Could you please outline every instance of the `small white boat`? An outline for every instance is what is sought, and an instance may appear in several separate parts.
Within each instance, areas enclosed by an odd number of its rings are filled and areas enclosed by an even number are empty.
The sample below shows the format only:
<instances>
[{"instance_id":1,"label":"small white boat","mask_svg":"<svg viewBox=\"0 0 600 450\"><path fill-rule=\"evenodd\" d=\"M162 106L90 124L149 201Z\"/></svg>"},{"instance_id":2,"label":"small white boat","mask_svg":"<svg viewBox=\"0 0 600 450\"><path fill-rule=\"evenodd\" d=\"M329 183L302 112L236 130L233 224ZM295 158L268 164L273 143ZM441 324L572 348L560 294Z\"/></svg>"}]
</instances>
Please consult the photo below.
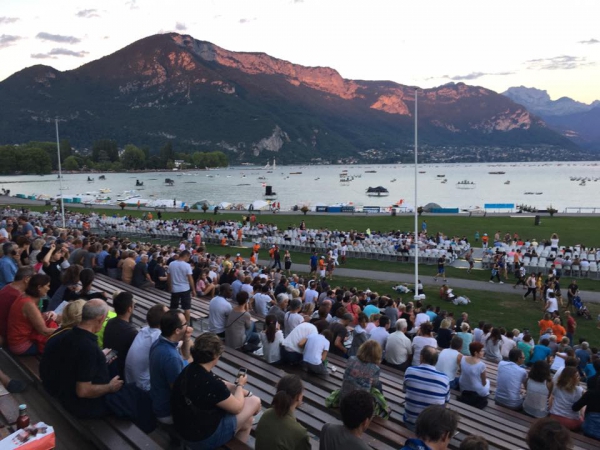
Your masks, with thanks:
<instances>
[{"instance_id":1,"label":"small white boat","mask_svg":"<svg viewBox=\"0 0 600 450\"><path fill-rule=\"evenodd\" d=\"M475 189L476 186L474 182L467 180L462 180L464 181L459 181L456 185L457 188L462 189Z\"/></svg>"}]
</instances>

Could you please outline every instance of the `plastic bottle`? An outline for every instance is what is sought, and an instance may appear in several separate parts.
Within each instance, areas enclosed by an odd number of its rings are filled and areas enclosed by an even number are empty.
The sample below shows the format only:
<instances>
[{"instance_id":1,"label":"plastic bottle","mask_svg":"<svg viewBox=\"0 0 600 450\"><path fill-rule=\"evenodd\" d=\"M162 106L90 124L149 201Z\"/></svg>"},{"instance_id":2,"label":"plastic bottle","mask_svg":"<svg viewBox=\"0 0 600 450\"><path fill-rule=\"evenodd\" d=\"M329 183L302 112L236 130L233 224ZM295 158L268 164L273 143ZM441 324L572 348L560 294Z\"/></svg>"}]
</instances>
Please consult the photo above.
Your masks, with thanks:
<instances>
[{"instance_id":1,"label":"plastic bottle","mask_svg":"<svg viewBox=\"0 0 600 450\"><path fill-rule=\"evenodd\" d=\"M19 416L16 423L17 429L23 429L29 426L30 424L30 419L28 415L27 414L27 405L23 404L19 406Z\"/></svg>"}]
</instances>

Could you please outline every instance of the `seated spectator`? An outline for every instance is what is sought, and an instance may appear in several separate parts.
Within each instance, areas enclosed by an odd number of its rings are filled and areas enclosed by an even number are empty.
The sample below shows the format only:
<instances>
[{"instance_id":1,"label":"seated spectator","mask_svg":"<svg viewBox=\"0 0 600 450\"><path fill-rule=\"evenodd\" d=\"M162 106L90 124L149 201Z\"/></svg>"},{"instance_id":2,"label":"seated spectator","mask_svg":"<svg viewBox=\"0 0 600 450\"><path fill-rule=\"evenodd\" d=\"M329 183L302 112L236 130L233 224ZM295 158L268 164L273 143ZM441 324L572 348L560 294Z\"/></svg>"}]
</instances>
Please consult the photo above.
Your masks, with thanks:
<instances>
[{"instance_id":1,"label":"seated spectator","mask_svg":"<svg viewBox=\"0 0 600 450\"><path fill-rule=\"evenodd\" d=\"M284 315L284 336L287 337L293 330L297 326L304 323L305 319L300 313L302 306L302 302L298 299L292 299L289 303L289 307L288 311Z\"/></svg>"},{"instance_id":2,"label":"seated spectator","mask_svg":"<svg viewBox=\"0 0 600 450\"><path fill-rule=\"evenodd\" d=\"M369 450L372 448L360 438L368 428L374 414L374 403L371 394L361 390L357 390L350 393L343 398L340 404L340 411L343 425L327 423L321 429L319 444L319 450L336 450L341 449L364 450Z\"/></svg>"},{"instance_id":3,"label":"seated spectator","mask_svg":"<svg viewBox=\"0 0 600 450\"><path fill-rule=\"evenodd\" d=\"M87 302L84 300L74 300L66 305L61 314L61 325L47 340L44 352L45 356L49 356L60 344L64 337L68 335L67 331L80 324L82 319L82 313L83 307ZM56 368L48 366L48 362L54 359L44 357L40 362L39 370L43 385L47 392L54 396L57 396L60 382L57 378L59 372L54 369Z\"/></svg>"},{"instance_id":4,"label":"seated spectator","mask_svg":"<svg viewBox=\"0 0 600 450\"><path fill-rule=\"evenodd\" d=\"M360 312L358 316L357 322L354 328L353 337L352 343L349 352L349 356L354 356L357 354L358 350L362 344L368 340L370 336L365 329L368 323L368 318L364 313Z\"/></svg>"},{"instance_id":5,"label":"seated spectator","mask_svg":"<svg viewBox=\"0 0 600 450\"><path fill-rule=\"evenodd\" d=\"M31 278L34 274L33 268L29 267L25 267L19 268L12 283L8 284L0 290L0 346L4 345L7 338L8 318L11 307L15 300L23 294Z\"/></svg>"},{"instance_id":6,"label":"seated spectator","mask_svg":"<svg viewBox=\"0 0 600 450\"><path fill-rule=\"evenodd\" d=\"M530 365L530 361L534 346L532 336L526 332L523 336L522 340L518 341L517 346L523 353L525 358L523 364L523 365L528 366Z\"/></svg>"},{"instance_id":7,"label":"seated spectator","mask_svg":"<svg viewBox=\"0 0 600 450\"><path fill-rule=\"evenodd\" d=\"M259 293L256 293L253 298L253 308L256 314L262 316L266 316L270 308L273 303L273 300L269 292L270 288L268 284L264 284L261 288Z\"/></svg>"},{"instance_id":8,"label":"seated spectator","mask_svg":"<svg viewBox=\"0 0 600 450\"><path fill-rule=\"evenodd\" d=\"M286 313L285 312L287 308L289 301L289 295L286 293L279 293L276 298L276 303L269 309L268 314L271 315L275 315L279 323L281 328L283 328L285 324L285 317Z\"/></svg>"},{"instance_id":9,"label":"seated spectator","mask_svg":"<svg viewBox=\"0 0 600 450\"><path fill-rule=\"evenodd\" d=\"M132 278L131 282L132 286L137 287L141 289L146 289L152 287L154 287L154 283L148 271L148 254L142 254L139 261L135 265L133 269Z\"/></svg>"},{"instance_id":10,"label":"seated spectator","mask_svg":"<svg viewBox=\"0 0 600 450\"><path fill-rule=\"evenodd\" d=\"M283 363L292 364L297 364L303 361L303 357L304 349L308 336L314 334L318 334L317 328L312 323L304 322L294 328L293 330L284 340L281 347L281 357Z\"/></svg>"},{"instance_id":11,"label":"seated spectator","mask_svg":"<svg viewBox=\"0 0 600 450\"><path fill-rule=\"evenodd\" d=\"M481 359L483 355L483 344L477 342L470 345L470 350L471 356L464 357L461 361L461 373L459 379L459 384L461 393L460 400L471 405L481 409L487 405L487 400L490 390L490 383L486 376L486 365Z\"/></svg>"},{"instance_id":12,"label":"seated spectator","mask_svg":"<svg viewBox=\"0 0 600 450\"><path fill-rule=\"evenodd\" d=\"M161 334L151 347L149 357L150 381L150 394L152 401L152 408L158 420L164 424L173 424L173 419L171 415L171 387L181 372L191 360L190 350L193 328L188 326L182 311L178 310L170 310L162 316L160 323ZM180 341L183 341L180 354L178 347Z\"/></svg>"},{"instance_id":13,"label":"seated spectator","mask_svg":"<svg viewBox=\"0 0 600 450\"><path fill-rule=\"evenodd\" d=\"M34 355L43 353L47 339L57 327L55 321L57 317L54 312L41 313L39 307L40 302L50 289L50 279L47 275L36 274L31 277L23 295L15 300L9 309L7 335L8 347L14 355Z\"/></svg>"},{"instance_id":14,"label":"seated spectator","mask_svg":"<svg viewBox=\"0 0 600 450\"><path fill-rule=\"evenodd\" d=\"M283 333L280 329L280 326L276 316L270 314L266 316L264 328L260 335L263 351L263 356L266 362L273 364L279 362L281 359L281 345L284 339Z\"/></svg>"},{"instance_id":15,"label":"seated spectator","mask_svg":"<svg viewBox=\"0 0 600 450\"><path fill-rule=\"evenodd\" d=\"M527 376L527 371L521 365L524 359L523 351L516 349L512 349L509 354L509 361L501 361L498 365L497 383L495 399L496 404L499 404L514 410L521 410L523 401L521 394L521 387L526 388Z\"/></svg>"},{"instance_id":16,"label":"seated spectator","mask_svg":"<svg viewBox=\"0 0 600 450\"><path fill-rule=\"evenodd\" d=\"M457 336L461 338L463 342L463 346L461 350L461 353L466 356L470 356L469 347L470 343L473 342L474 337L470 330L470 326L467 322L462 322L460 326L460 332L457 333Z\"/></svg>"},{"instance_id":17,"label":"seated spectator","mask_svg":"<svg viewBox=\"0 0 600 450\"><path fill-rule=\"evenodd\" d=\"M450 381L450 389L458 389L458 375L460 367L460 363L463 356L460 352L463 344L461 337L455 336L451 339L450 347L441 351L438 357L438 361L436 364L436 370L445 374Z\"/></svg>"},{"instance_id":18,"label":"seated spectator","mask_svg":"<svg viewBox=\"0 0 600 450\"><path fill-rule=\"evenodd\" d=\"M52 297L49 302L47 308L48 311L53 311L64 301L71 301L79 298L79 292L81 287L79 275L82 270L82 266L76 265L72 265L62 272L61 277L61 284Z\"/></svg>"},{"instance_id":19,"label":"seated spectator","mask_svg":"<svg viewBox=\"0 0 600 450\"><path fill-rule=\"evenodd\" d=\"M581 343L580 347L575 351L575 355L579 361L578 365L578 369L580 374L584 374L585 368L591 359L591 353L589 349L589 343L585 341Z\"/></svg>"},{"instance_id":20,"label":"seated spectator","mask_svg":"<svg viewBox=\"0 0 600 450\"><path fill-rule=\"evenodd\" d=\"M529 363L532 364L537 361L542 360L549 361L551 355L551 351L549 347L548 348L549 340L547 339L542 339L540 344L534 346L532 354Z\"/></svg>"},{"instance_id":21,"label":"seated spectator","mask_svg":"<svg viewBox=\"0 0 600 450\"><path fill-rule=\"evenodd\" d=\"M105 320L108 310L107 302L97 299L89 301L83 306L81 324L65 332L65 336L52 352L44 355L43 359L50 369L56 372L58 398L63 407L77 418L82 419L102 418L111 414L131 420L147 434L155 428L155 420L148 396L132 384L126 384L117 376L110 378L106 356L98 346L96 333L100 330Z\"/></svg>"},{"instance_id":22,"label":"seated spectator","mask_svg":"<svg viewBox=\"0 0 600 450\"><path fill-rule=\"evenodd\" d=\"M523 404L523 408L524 412L531 416L538 418L546 417L549 413L549 402L550 396L553 390L553 384L549 364L544 360L540 360L532 365L526 384L526 392Z\"/></svg>"},{"instance_id":23,"label":"seated spectator","mask_svg":"<svg viewBox=\"0 0 600 450\"><path fill-rule=\"evenodd\" d=\"M502 340L502 336L498 328L494 328L490 331L490 335L485 340L485 359L489 361L496 362L502 361L501 348L503 344Z\"/></svg>"},{"instance_id":24,"label":"seated spectator","mask_svg":"<svg viewBox=\"0 0 600 450\"><path fill-rule=\"evenodd\" d=\"M572 443L571 434L568 429L564 427L561 423L551 418L544 418L538 420L531 425L526 437L526 442L530 450L567 450L572 448Z\"/></svg>"},{"instance_id":25,"label":"seated spectator","mask_svg":"<svg viewBox=\"0 0 600 450\"><path fill-rule=\"evenodd\" d=\"M294 414L297 407L302 403L303 395L303 386L299 375L283 375L277 384L275 397L273 397L272 406L263 414L258 423L255 435L256 439L255 450L268 449L282 449L309 450L311 446L309 436L306 429L297 422Z\"/></svg>"},{"instance_id":26,"label":"seated spectator","mask_svg":"<svg viewBox=\"0 0 600 450\"><path fill-rule=\"evenodd\" d=\"M333 334L331 341L332 346L331 351L333 354L347 358L348 356L348 350L345 346L345 341L347 340L349 333L347 328L353 320L352 314L348 313L344 313L338 322L331 322L329 329Z\"/></svg>"},{"instance_id":27,"label":"seated spectator","mask_svg":"<svg viewBox=\"0 0 600 450\"><path fill-rule=\"evenodd\" d=\"M507 331L503 328L500 328L501 337L502 341L501 350L501 356L504 361L509 360L509 352L517 347L517 343L514 339L513 331Z\"/></svg>"},{"instance_id":28,"label":"seated spectator","mask_svg":"<svg viewBox=\"0 0 600 450\"><path fill-rule=\"evenodd\" d=\"M450 327L452 323L450 319L446 318L441 322L440 327L437 333L436 338L437 344L439 348L446 349L450 348L450 342L452 338L453 333Z\"/></svg>"},{"instance_id":29,"label":"seated spectator","mask_svg":"<svg viewBox=\"0 0 600 450\"><path fill-rule=\"evenodd\" d=\"M117 356L116 362L117 374L124 380L125 366L126 359L130 348L138 332L137 327L131 323L131 318L134 308L133 294L123 291L116 296L113 301L113 306L117 316L107 322L104 333L104 347L113 350Z\"/></svg>"},{"instance_id":30,"label":"seated spectator","mask_svg":"<svg viewBox=\"0 0 600 450\"><path fill-rule=\"evenodd\" d=\"M379 321L381 317L381 314L377 313L369 315L363 311L368 318L369 316L369 323L368 323L366 328L365 329L366 332L370 334L371 331L375 328L379 326Z\"/></svg>"},{"instance_id":31,"label":"seated spectator","mask_svg":"<svg viewBox=\"0 0 600 450\"><path fill-rule=\"evenodd\" d=\"M352 392L356 390L362 390L368 392L372 395L375 402L375 414L383 418L388 418L390 413L390 409L383 395L382 385L379 379L382 350L378 342L373 340L369 340L361 345L356 356L350 358L346 367L341 388L339 391L334 391L330 397L328 397L326 404L330 407L338 407L341 401Z\"/></svg>"},{"instance_id":32,"label":"seated spectator","mask_svg":"<svg viewBox=\"0 0 600 450\"><path fill-rule=\"evenodd\" d=\"M459 450L488 450L489 446L487 440L481 436L475 435L469 435L464 438L460 445Z\"/></svg>"},{"instance_id":33,"label":"seated spectator","mask_svg":"<svg viewBox=\"0 0 600 450\"><path fill-rule=\"evenodd\" d=\"M151 272L151 276L156 288L163 291L166 291L168 287L167 280L168 282L168 275L166 269L166 260L161 256L156 258L156 262ZM198 284L201 280L198 280L196 290L200 295L212 297L214 293L215 285L209 283L210 287L204 286L204 289L199 289ZM211 293L210 296L207 292ZM150 267L149 270L150 273Z\"/></svg>"},{"instance_id":34,"label":"seated spectator","mask_svg":"<svg viewBox=\"0 0 600 450\"><path fill-rule=\"evenodd\" d=\"M192 449L212 449L221 447L235 437L242 442L247 442L251 430L253 418L261 409L261 400L244 389L248 379L246 374L241 375L234 383L223 381L212 372L224 350L222 341L214 333L204 333L197 337L191 350L193 361L175 378L170 399L166 398L166 407L170 403L175 429L185 442L186 446ZM180 320L185 317L180 313Z\"/></svg>"},{"instance_id":35,"label":"seated spectator","mask_svg":"<svg viewBox=\"0 0 600 450\"><path fill-rule=\"evenodd\" d=\"M431 323L425 321L420 327L418 333L414 338L412 342L413 354L412 365L415 366L421 364L421 360L420 355L422 349L426 346L430 346L437 349L437 343L436 339L432 335L432 331L433 327Z\"/></svg>"},{"instance_id":36,"label":"seated spectator","mask_svg":"<svg viewBox=\"0 0 600 450\"><path fill-rule=\"evenodd\" d=\"M440 372L435 369L438 359L438 353L434 346L425 346L420 353L420 365L416 366L412 366L406 369L403 388L406 393L406 397L405 412L403 418L404 422L409 429L413 430L417 422L417 418L428 405L443 405L449 401L450 397L450 382L448 378L444 373Z\"/></svg>"},{"instance_id":37,"label":"seated spectator","mask_svg":"<svg viewBox=\"0 0 600 450\"><path fill-rule=\"evenodd\" d=\"M578 431L581 427L583 422L578 411L573 411L573 405L580 400L583 394L583 388L579 386L580 378L577 369L572 367L565 367L560 376L552 393L552 403L549 411L552 418L558 421L569 430L574 431Z\"/></svg>"},{"instance_id":38,"label":"seated spectator","mask_svg":"<svg viewBox=\"0 0 600 450\"><path fill-rule=\"evenodd\" d=\"M332 338L332 332L326 328L319 334L312 334L307 336L303 351L303 368L309 372L319 374L328 374L327 365L327 356Z\"/></svg>"},{"instance_id":39,"label":"seated spectator","mask_svg":"<svg viewBox=\"0 0 600 450\"><path fill-rule=\"evenodd\" d=\"M95 274L94 270L90 269L84 269L79 273L79 278L81 285L81 289L78 294L80 298L87 300L98 298L106 301L108 298L108 293L99 291L94 291L92 285L95 278Z\"/></svg>"},{"instance_id":40,"label":"seated spectator","mask_svg":"<svg viewBox=\"0 0 600 450\"><path fill-rule=\"evenodd\" d=\"M389 335L390 320L388 316L382 315L379 322L379 326L371 331L369 339L378 342L381 348L385 349L386 345Z\"/></svg>"},{"instance_id":41,"label":"seated spectator","mask_svg":"<svg viewBox=\"0 0 600 450\"><path fill-rule=\"evenodd\" d=\"M219 289L219 294L211 299L209 305L209 322L208 326L209 332L214 333L223 338L225 337L225 328L228 317L232 310L232 305L228 300L232 292L231 288L229 284L222 284Z\"/></svg>"},{"instance_id":42,"label":"seated spectator","mask_svg":"<svg viewBox=\"0 0 600 450\"><path fill-rule=\"evenodd\" d=\"M135 260L136 254L134 251L127 251L122 254L122 259L118 262L118 267L121 271L121 277L122 281L130 285L132 281L134 268L136 264Z\"/></svg>"},{"instance_id":43,"label":"seated spectator","mask_svg":"<svg viewBox=\"0 0 600 450\"><path fill-rule=\"evenodd\" d=\"M583 394L583 395L578 401L573 404L573 411L579 411L585 407L585 412L582 430L585 435L596 439L600 439L600 382L596 381L596 385Z\"/></svg>"},{"instance_id":44,"label":"seated spectator","mask_svg":"<svg viewBox=\"0 0 600 450\"><path fill-rule=\"evenodd\" d=\"M109 253L109 254L104 260L104 269L109 277L115 279L119 279L121 270L119 266L120 261L119 254L119 250L116 248L112 248Z\"/></svg>"},{"instance_id":45,"label":"seated spectator","mask_svg":"<svg viewBox=\"0 0 600 450\"><path fill-rule=\"evenodd\" d=\"M125 380L128 383L135 383L137 387L145 391L150 391L150 379L149 356L151 347L161 334L160 325L162 317L169 309L163 305L154 305L148 311L146 315L147 326L143 327L137 334L127 353L125 360L125 370L124 368Z\"/></svg>"},{"instance_id":46,"label":"seated spectator","mask_svg":"<svg viewBox=\"0 0 600 450\"><path fill-rule=\"evenodd\" d=\"M458 413L439 405L431 405L424 409L418 417L415 428L416 438L407 439L405 446L399 450L429 449L444 450L448 449L449 443L456 433L460 417Z\"/></svg>"},{"instance_id":47,"label":"seated spectator","mask_svg":"<svg viewBox=\"0 0 600 450\"><path fill-rule=\"evenodd\" d=\"M20 254L17 245L12 242L7 242L2 245L2 250L3 256L0 260L0 289L13 282L15 278L19 266Z\"/></svg>"},{"instance_id":48,"label":"seated spectator","mask_svg":"<svg viewBox=\"0 0 600 450\"><path fill-rule=\"evenodd\" d=\"M257 347L260 340L258 334L254 331L255 329L249 310L249 296L245 291L240 291L236 298L236 304L227 317L225 328L225 345L231 348L239 349L247 343Z\"/></svg>"},{"instance_id":49,"label":"seated spectator","mask_svg":"<svg viewBox=\"0 0 600 450\"><path fill-rule=\"evenodd\" d=\"M384 363L399 370L405 371L411 364L412 351L412 344L410 340L406 335L407 329L407 323L405 319L398 319L395 324L396 330L394 333L390 334L386 344L385 351Z\"/></svg>"}]
</instances>

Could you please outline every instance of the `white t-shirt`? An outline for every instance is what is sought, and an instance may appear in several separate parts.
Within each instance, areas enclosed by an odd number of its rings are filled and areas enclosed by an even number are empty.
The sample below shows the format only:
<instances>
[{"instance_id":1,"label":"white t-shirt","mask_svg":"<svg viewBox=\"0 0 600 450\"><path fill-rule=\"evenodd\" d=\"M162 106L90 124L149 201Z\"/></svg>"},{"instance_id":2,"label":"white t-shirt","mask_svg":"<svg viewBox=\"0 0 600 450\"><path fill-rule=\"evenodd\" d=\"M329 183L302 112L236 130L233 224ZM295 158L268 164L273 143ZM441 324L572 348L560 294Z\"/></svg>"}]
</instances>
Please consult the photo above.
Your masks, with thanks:
<instances>
[{"instance_id":1,"label":"white t-shirt","mask_svg":"<svg viewBox=\"0 0 600 450\"><path fill-rule=\"evenodd\" d=\"M227 319L228 316L232 310L232 305L224 298L220 296L216 296L209 302L209 331L218 334L224 332Z\"/></svg>"},{"instance_id":2,"label":"white t-shirt","mask_svg":"<svg viewBox=\"0 0 600 450\"><path fill-rule=\"evenodd\" d=\"M405 362L412 353L412 344L409 338L405 336L405 334L400 331L396 331L388 336L385 351L385 360L391 364L401 364Z\"/></svg>"},{"instance_id":3,"label":"white t-shirt","mask_svg":"<svg viewBox=\"0 0 600 450\"><path fill-rule=\"evenodd\" d=\"M501 352L501 356L504 358L508 358L510 350L516 348L517 343L513 340L503 335L501 337L503 342L501 348L500 347Z\"/></svg>"},{"instance_id":4,"label":"white t-shirt","mask_svg":"<svg viewBox=\"0 0 600 450\"><path fill-rule=\"evenodd\" d=\"M149 355L151 346L157 340L161 334L160 328L151 328L147 326L141 329L136 336L127 354L125 365L125 381L128 383L135 383L137 387L145 391L150 391Z\"/></svg>"},{"instance_id":5,"label":"white t-shirt","mask_svg":"<svg viewBox=\"0 0 600 450\"><path fill-rule=\"evenodd\" d=\"M579 419L581 412L572 410L572 405L582 397L583 393L583 388L580 386L576 386L575 390L570 393L563 389L558 387L554 387L552 394L554 398L549 412L555 415L572 419Z\"/></svg>"},{"instance_id":6,"label":"white t-shirt","mask_svg":"<svg viewBox=\"0 0 600 450\"><path fill-rule=\"evenodd\" d=\"M168 267L169 267L169 274L171 281L172 288L170 292L175 293L185 292L190 290L190 284L187 276L192 274L192 269L189 263L182 261L178 260L170 263Z\"/></svg>"},{"instance_id":7,"label":"white t-shirt","mask_svg":"<svg viewBox=\"0 0 600 450\"><path fill-rule=\"evenodd\" d=\"M390 335L389 333L385 328L381 327L376 327L371 331L370 336L370 340L374 340L378 342L383 350L385 350L387 342L388 339Z\"/></svg>"},{"instance_id":8,"label":"white t-shirt","mask_svg":"<svg viewBox=\"0 0 600 450\"><path fill-rule=\"evenodd\" d=\"M318 297L318 293L316 290L310 289L305 290L304 301L306 303L314 303L315 301Z\"/></svg>"},{"instance_id":9,"label":"white t-shirt","mask_svg":"<svg viewBox=\"0 0 600 450\"><path fill-rule=\"evenodd\" d=\"M555 311L558 311L558 303L556 298L548 298L547 301L549 303L547 307L546 308L545 312L552 313Z\"/></svg>"},{"instance_id":10,"label":"white t-shirt","mask_svg":"<svg viewBox=\"0 0 600 450\"><path fill-rule=\"evenodd\" d=\"M435 338L431 337L415 336L413 340L413 356L412 365L416 366L420 365L420 355L423 348L428 345L433 347L434 349L437 348L437 342Z\"/></svg>"},{"instance_id":11,"label":"white t-shirt","mask_svg":"<svg viewBox=\"0 0 600 450\"><path fill-rule=\"evenodd\" d=\"M284 316L284 333L287 337L296 327L304 322L304 318L301 314L297 313L286 312Z\"/></svg>"},{"instance_id":12,"label":"white t-shirt","mask_svg":"<svg viewBox=\"0 0 600 450\"><path fill-rule=\"evenodd\" d=\"M295 327L291 333L284 339L283 344L288 351L292 351L298 353L303 353L303 349L298 346L299 342L310 335L314 334L318 334L317 328L312 324L305 322Z\"/></svg>"},{"instance_id":13,"label":"white t-shirt","mask_svg":"<svg viewBox=\"0 0 600 450\"><path fill-rule=\"evenodd\" d=\"M320 334L312 334L307 337L307 340L304 348L304 352L303 361L314 365L318 365L322 364L322 355L323 351L329 351L330 345L329 340Z\"/></svg>"},{"instance_id":14,"label":"white t-shirt","mask_svg":"<svg viewBox=\"0 0 600 450\"><path fill-rule=\"evenodd\" d=\"M435 367L439 372L443 372L448 377L450 381L454 380L457 376L459 367L457 360L460 351L448 348L441 351L438 357L438 361Z\"/></svg>"},{"instance_id":15,"label":"white t-shirt","mask_svg":"<svg viewBox=\"0 0 600 450\"><path fill-rule=\"evenodd\" d=\"M284 339L283 334L281 330L277 330L274 339L273 343L269 343L265 332L260 332L260 337L263 348L263 356L266 362L271 364L280 361L281 357L280 350L280 345Z\"/></svg>"},{"instance_id":16,"label":"white t-shirt","mask_svg":"<svg viewBox=\"0 0 600 450\"><path fill-rule=\"evenodd\" d=\"M418 313L415 319L415 322L414 327L418 330L421 324L426 322L430 322L430 318L428 314L420 312L422 313Z\"/></svg>"},{"instance_id":17,"label":"white t-shirt","mask_svg":"<svg viewBox=\"0 0 600 450\"><path fill-rule=\"evenodd\" d=\"M258 293L254 295L254 309L257 314L265 316L269 313L268 312L271 300L271 297L266 294Z\"/></svg>"}]
</instances>

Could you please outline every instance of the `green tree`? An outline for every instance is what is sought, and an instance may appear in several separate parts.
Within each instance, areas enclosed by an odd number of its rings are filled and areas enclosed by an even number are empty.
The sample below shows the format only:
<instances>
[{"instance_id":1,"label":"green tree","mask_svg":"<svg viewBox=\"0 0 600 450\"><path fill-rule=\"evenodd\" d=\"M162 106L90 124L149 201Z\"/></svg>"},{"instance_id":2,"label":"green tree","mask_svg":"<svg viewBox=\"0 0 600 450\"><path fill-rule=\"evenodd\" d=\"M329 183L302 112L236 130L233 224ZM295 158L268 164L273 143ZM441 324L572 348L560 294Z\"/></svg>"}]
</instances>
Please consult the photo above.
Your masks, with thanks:
<instances>
[{"instance_id":1,"label":"green tree","mask_svg":"<svg viewBox=\"0 0 600 450\"><path fill-rule=\"evenodd\" d=\"M12 174L18 170L17 155L17 150L14 146L8 145L0 146L0 174L5 175Z\"/></svg>"},{"instance_id":2,"label":"green tree","mask_svg":"<svg viewBox=\"0 0 600 450\"><path fill-rule=\"evenodd\" d=\"M98 140L93 143L92 150L92 158L94 162L107 161L113 162L118 161L119 155L117 143L115 140L104 139L102 140Z\"/></svg>"},{"instance_id":3,"label":"green tree","mask_svg":"<svg viewBox=\"0 0 600 450\"><path fill-rule=\"evenodd\" d=\"M79 164L77 160L78 159L73 156L68 156L62 164L62 168L65 170L70 171L75 171L79 170Z\"/></svg>"},{"instance_id":4,"label":"green tree","mask_svg":"<svg viewBox=\"0 0 600 450\"><path fill-rule=\"evenodd\" d=\"M143 151L139 148L132 144L128 144L125 148L122 154L120 159L124 169L129 170L137 170L145 168L145 155Z\"/></svg>"},{"instance_id":5,"label":"green tree","mask_svg":"<svg viewBox=\"0 0 600 450\"><path fill-rule=\"evenodd\" d=\"M52 162L50 156L43 148L27 148L20 150L18 160L18 170L24 173L33 174L46 174L52 172Z\"/></svg>"},{"instance_id":6,"label":"green tree","mask_svg":"<svg viewBox=\"0 0 600 450\"><path fill-rule=\"evenodd\" d=\"M169 160L173 160L176 159L174 150L171 141L168 141L160 150L160 157L162 165L162 167L166 167Z\"/></svg>"}]
</instances>

